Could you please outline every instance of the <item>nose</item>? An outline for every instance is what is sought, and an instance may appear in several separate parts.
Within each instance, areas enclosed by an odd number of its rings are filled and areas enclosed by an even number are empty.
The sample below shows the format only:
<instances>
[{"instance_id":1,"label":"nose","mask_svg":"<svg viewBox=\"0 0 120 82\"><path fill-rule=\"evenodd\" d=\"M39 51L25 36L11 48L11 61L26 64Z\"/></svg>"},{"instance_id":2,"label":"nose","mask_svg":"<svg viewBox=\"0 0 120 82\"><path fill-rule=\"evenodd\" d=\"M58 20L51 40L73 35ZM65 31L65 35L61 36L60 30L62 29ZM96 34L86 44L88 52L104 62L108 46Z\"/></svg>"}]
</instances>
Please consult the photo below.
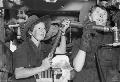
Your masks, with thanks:
<instances>
[{"instance_id":1,"label":"nose","mask_svg":"<svg viewBox=\"0 0 120 82\"><path fill-rule=\"evenodd\" d=\"M39 29L39 32L44 33L46 33L46 30L45 29L41 29L40 31Z\"/></svg>"}]
</instances>

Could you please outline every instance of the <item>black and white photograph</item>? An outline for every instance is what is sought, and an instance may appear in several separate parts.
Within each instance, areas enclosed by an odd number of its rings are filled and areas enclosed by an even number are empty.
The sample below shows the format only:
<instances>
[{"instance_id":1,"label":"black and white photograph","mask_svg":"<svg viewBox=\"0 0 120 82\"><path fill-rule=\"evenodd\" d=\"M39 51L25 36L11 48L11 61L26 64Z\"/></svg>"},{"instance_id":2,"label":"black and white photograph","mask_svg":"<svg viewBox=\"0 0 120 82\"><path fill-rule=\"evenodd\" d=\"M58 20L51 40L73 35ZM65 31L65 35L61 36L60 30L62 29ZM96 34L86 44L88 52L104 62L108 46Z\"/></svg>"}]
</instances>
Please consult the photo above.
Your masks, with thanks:
<instances>
[{"instance_id":1,"label":"black and white photograph","mask_svg":"<svg viewBox=\"0 0 120 82\"><path fill-rule=\"evenodd\" d=\"M120 82L120 23L120 0L0 0L0 82Z\"/></svg>"}]
</instances>

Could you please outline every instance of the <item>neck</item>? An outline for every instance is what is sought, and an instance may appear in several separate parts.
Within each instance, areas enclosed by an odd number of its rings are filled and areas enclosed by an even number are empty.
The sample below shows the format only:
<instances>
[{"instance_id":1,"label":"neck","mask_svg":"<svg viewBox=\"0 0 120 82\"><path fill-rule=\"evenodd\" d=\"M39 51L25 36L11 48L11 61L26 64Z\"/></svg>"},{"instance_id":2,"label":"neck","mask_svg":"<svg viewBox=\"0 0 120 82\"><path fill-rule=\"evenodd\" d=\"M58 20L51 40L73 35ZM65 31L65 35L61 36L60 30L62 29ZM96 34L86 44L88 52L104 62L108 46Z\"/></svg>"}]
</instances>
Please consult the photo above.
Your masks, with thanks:
<instances>
[{"instance_id":1,"label":"neck","mask_svg":"<svg viewBox=\"0 0 120 82\"><path fill-rule=\"evenodd\" d=\"M31 39L37 47L39 47L40 41L35 39L34 37L31 37Z\"/></svg>"}]
</instances>

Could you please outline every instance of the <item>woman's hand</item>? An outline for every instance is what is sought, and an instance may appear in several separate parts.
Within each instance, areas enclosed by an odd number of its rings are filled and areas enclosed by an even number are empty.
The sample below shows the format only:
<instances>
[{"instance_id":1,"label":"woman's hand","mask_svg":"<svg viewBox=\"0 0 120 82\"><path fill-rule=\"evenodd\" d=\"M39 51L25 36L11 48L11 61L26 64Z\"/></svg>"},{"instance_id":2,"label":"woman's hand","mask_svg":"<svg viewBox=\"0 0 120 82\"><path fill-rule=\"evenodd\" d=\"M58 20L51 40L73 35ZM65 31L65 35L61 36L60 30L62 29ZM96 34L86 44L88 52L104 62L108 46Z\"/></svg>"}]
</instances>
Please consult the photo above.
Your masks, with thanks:
<instances>
[{"instance_id":1,"label":"woman's hand","mask_svg":"<svg viewBox=\"0 0 120 82\"><path fill-rule=\"evenodd\" d=\"M63 27L62 30L62 34L66 34L65 33L67 29L70 25L70 20L68 19L64 19L64 21L62 23Z\"/></svg>"},{"instance_id":2,"label":"woman's hand","mask_svg":"<svg viewBox=\"0 0 120 82\"><path fill-rule=\"evenodd\" d=\"M42 61L42 65L41 66L43 67L44 71L49 69L51 65L51 59L47 57L48 58L46 58Z\"/></svg>"}]
</instances>

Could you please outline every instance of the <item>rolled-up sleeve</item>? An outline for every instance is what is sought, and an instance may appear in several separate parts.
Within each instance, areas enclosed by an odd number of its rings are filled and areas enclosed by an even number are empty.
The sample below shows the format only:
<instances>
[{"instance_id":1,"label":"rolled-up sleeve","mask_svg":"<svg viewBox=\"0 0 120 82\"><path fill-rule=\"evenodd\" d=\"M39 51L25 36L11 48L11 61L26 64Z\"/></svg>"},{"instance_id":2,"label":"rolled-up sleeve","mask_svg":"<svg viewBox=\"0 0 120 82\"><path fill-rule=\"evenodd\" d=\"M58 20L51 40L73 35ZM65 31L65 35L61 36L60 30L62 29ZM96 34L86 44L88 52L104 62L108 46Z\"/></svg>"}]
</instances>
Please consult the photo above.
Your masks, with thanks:
<instances>
[{"instance_id":1,"label":"rolled-up sleeve","mask_svg":"<svg viewBox=\"0 0 120 82\"><path fill-rule=\"evenodd\" d=\"M83 29L83 31L82 38L78 39L75 43L72 48L72 55L70 57L71 66L73 61L73 60L76 56L79 50L82 50L86 52L90 51L91 50L90 46L91 48L90 43L90 41L92 37L91 37L90 33L91 33L90 29L85 29L87 28Z\"/></svg>"},{"instance_id":2,"label":"rolled-up sleeve","mask_svg":"<svg viewBox=\"0 0 120 82\"><path fill-rule=\"evenodd\" d=\"M87 28L83 29L83 34L80 42L79 49L85 51L86 52L90 51L91 47L90 49L90 42L92 38L91 35L91 30L89 29L85 29Z\"/></svg>"}]
</instances>

